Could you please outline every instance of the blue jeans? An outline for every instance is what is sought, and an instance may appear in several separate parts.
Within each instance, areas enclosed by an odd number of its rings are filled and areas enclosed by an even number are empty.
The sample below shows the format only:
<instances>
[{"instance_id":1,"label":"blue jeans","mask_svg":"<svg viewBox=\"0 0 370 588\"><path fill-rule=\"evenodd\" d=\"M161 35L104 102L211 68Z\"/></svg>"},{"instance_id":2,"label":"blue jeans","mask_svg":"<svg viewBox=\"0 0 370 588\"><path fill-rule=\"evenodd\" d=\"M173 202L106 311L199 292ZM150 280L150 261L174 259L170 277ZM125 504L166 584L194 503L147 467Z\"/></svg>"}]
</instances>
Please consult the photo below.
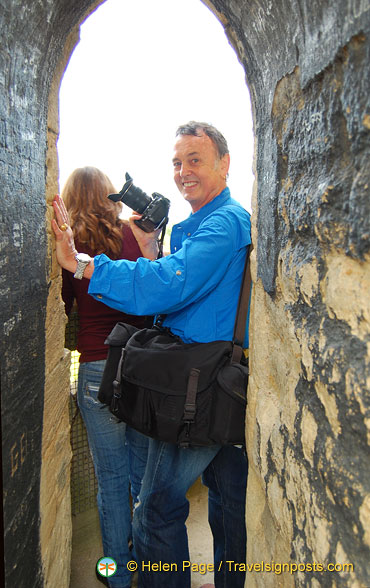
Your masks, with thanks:
<instances>
[{"instance_id":1,"label":"blue jeans","mask_svg":"<svg viewBox=\"0 0 370 588\"><path fill-rule=\"evenodd\" d=\"M98 401L97 396L105 364L105 360L80 364L78 383L78 404L87 430L88 440L98 484L97 503L98 507L104 554L114 559L118 565L117 573L109 578L110 588L130 588L132 573L127 570L127 562L134 558L129 550L129 541L132 537L130 497L130 486L133 503L137 501L146 464L148 445L148 438L120 422L112 415L107 407Z\"/></svg>"},{"instance_id":2,"label":"blue jeans","mask_svg":"<svg viewBox=\"0 0 370 588\"><path fill-rule=\"evenodd\" d=\"M190 567L183 568L183 562L189 561L188 538L185 524L189 511L189 504L185 493L202 473L203 480L209 489L209 520L214 540L215 588L240 588L244 586L245 572L230 572L225 562L246 563L245 499L248 463L243 451L236 447L222 447L218 446L181 449L175 445L150 439L147 466L143 481L138 503L134 510L133 529L139 572L139 588L190 588ZM171 571L155 571L149 567L149 562L172 564Z\"/></svg>"},{"instance_id":3,"label":"blue jeans","mask_svg":"<svg viewBox=\"0 0 370 588\"><path fill-rule=\"evenodd\" d=\"M222 448L203 473L203 483L209 488L208 499L208 518L213 536L215 581L216 588L244 588L245 572L240 572L238 565L229 564L225 562L233 562L237 564L246 564L246 536L245 513L246 490L248 467L247 457L242 449L231 446Z\"/></svg>"}]
</instances>

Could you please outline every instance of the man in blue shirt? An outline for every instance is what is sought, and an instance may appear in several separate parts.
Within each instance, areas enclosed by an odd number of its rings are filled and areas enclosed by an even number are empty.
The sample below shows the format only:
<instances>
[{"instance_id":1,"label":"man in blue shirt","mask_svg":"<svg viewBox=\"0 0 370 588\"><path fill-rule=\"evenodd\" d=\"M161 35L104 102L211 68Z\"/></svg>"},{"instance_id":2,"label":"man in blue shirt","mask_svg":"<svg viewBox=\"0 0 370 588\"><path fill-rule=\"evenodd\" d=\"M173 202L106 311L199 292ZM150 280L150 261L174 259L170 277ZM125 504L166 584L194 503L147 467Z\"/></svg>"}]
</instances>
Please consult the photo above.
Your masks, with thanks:
<instances>
[{"instance_id":1,"label":"man in blue shirt","mask_svg":"<svg viewBox=\"0 0 370 588\"><path fill-rule=\"evenodd\" d=\"M164 325L186 342L205 342L232 339L237 305L247 247L250 243L250 214L231 198L226 183L230 160L227 144L222 134L213 127L204 123L191 122L178 128L173 160L175 184L193 209L191 215L172 229L170 255L157 260L158 253L156 235L144 233L132 222L132 226L144 257L135 262L124 260L113 261L103 254L84 262L84 277L90 278L89 293L106 304L130 314L166 314ZM241 448L216 446L181 449L175 445L151 439L147 466L138 503L135 507L133 527L140 582L142 588L190 588L189 551L185 524L189 509L186 492L201 474L209 490L209 520L214 540L214 567L216 588L243 588L245 575L242 570L246 552L245 503L247 472L247 460ZM58 196L53 203L56 217L53 221L59 263L70 271L79 273L73 240L68 223L68 216ZM162 564L154 569L152 563ZM234 562L236 566L225 563Z\"/></svg>"}]
</instances>

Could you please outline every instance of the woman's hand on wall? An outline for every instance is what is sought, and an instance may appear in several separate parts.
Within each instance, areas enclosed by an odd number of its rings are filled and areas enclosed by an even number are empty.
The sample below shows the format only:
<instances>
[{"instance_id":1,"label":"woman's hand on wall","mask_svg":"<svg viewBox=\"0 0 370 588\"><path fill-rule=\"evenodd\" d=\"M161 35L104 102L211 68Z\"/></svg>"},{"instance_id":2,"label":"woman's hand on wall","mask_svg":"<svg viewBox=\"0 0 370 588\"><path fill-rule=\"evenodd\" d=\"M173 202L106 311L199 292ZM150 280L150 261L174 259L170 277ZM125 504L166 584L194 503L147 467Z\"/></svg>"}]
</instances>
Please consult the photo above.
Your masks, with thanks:
<instances>
[{"instance_id":1,"label":"woman's hand on wall","mask_svg":"<svg viewBox=\"0 0 370 588\"><path fill-rule=\"evenodd\" d=\"M77 267L77 262L75 257L77 253L74 242L73 233L69 223L69 216L63 201L59 195L56 195L52 204L54 209L55 217L51 222L56 240L56 254L59 264L65 269L74 273Z\"/></svg>"}]
</instances>

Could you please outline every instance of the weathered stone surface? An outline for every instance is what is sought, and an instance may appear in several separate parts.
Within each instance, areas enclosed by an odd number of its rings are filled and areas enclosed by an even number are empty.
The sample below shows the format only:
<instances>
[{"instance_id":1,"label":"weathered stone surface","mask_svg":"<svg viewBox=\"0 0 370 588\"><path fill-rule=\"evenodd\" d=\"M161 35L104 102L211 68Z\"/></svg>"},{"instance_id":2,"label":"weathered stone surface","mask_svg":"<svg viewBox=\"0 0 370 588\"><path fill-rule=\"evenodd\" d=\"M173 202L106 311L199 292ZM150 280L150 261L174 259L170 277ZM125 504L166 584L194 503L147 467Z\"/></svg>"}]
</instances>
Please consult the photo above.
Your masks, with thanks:
<instances>
[{"instance_id":1,"label":"weathered stone surface","mask_svg":"<svg viewBox=\"0 0 370 588\"><path fill-rule=\"evenodd\" d=\"M64 311L60 296L60 269L51 253L50 226L51 210L45 206L57 191L57 159L55 146L58 132L58 87L69 54L77 39L71 44L69 34L92 2L69 3L49 1L23 3L18 0L0 3L0 11L2 44L0 52L0 127L2 202L0 214L2 259L1 290L1 313L3 333L1 339L1 387L5 555L5 586L29 587L34 586L67 587L69 583L69 564L71 544L71 530L69 476L70 451L68 408L69 359L64 350Z\"/></svg>"},{"instance_id":2,"label":"weathered stone surface","mask_svg":"<svg viewBox=\"0 0 370 588\"><path fill-rule=\"evenodd\" d=\"M251 93L256 138L255 163L256 183L253 196L254 284L251 321L251 373L247 419L247 442L250 461L247 508L248 563L353 564L355 570L276 572L247 573L250 586L369 586L368 563L370 559L368 458L370 438L369 375L370 336L369 327L369 132L370 128L369 89L369 0L207 0L207 5L217 14L244 67ZM68 393L68 356L63 351L64 316L59 294L60 274L54 257L50 224L50 202L57 189L56 141L58 133L58 83L78 34L77 24L100 3L89 0L43 0L25 3L20 0L1 1L0 160L2 182L0 303L3 329L1 363L5 554L5 585L20 588L33 586L68 587L70 539L68 422L66 400Z\"/></svg>"},{"instance_id":3,"label":"weathered stone surface","mask_svg":"<svg viewBox=\"0 0 370 588\"><path fill-rule=\"evenodd\" d=\"M262 126L266 136L258 146L257 169L258 188L256 225L257 261L252 326L251 379L247 429L251 464L265 489L264 498L275 524L267 530L285 539L290 559L298 562L353 563L355 572L300 573L295 576L296 586L307 586L314 579L322 586L366 586L369 582L366 560L369 555L367 505L369 482L366 466L369 456L369 397L368 393L369 343L369 212L368 169L363 166L369 144L366 113L368 106L368 36L362 33L369 26L369 14L362 5L362 25L354 28L344 44L340 42L342 31L336 30L337 47L335 51L334 30L331 26L330 50L323 70L302 69L308 58L300 51L296 64L277 80L266 81L266 96L273 89L270 111L266 113L257 105L257 131ZM274 547L265 555L264 528L254 533L250 528L248 556L252 561L259 546L267 560L283 561L284 554ZM318 26L317 14L312 4L312 20L301 24L309 37L313 20ZM273 41L266 39L265 54L274 62ZM256 585L265 586L267 573L255 576ZM249 482L248 497L255 491L255 484ZM322 33L329 23L322 21L319 27ZM271 3L260 3L267 12ZM361 80L355 81L355 69L360 74ZM345 13L342 4L337 12Z\"/></svg>"}]
</instances>

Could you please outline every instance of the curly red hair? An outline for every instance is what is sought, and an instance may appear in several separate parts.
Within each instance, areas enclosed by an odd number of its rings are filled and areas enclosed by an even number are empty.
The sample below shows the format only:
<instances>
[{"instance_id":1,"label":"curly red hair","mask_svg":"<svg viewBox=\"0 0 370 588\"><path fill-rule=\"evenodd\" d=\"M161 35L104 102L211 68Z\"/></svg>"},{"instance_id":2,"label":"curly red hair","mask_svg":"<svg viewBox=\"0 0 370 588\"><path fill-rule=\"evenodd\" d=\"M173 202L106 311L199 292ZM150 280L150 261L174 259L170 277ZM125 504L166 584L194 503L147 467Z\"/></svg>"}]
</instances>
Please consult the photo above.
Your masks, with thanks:
<instances>
[{"instance_id":1,"label":"curly red hair","mask_svg":"<svg viewBox=\"0 0 370 588\"><path fill-rule=\"evenodd\" d=\"M96 254L105 253L112 258L117 258L121 252L122 244L122 224L126 222L119 218L122 208L122 202L115 203L107 198L108 194L117 192L109 178L101 171L94 167L83 167L74 170L67 180L61 195L68 211L74 236L81 245L86 245Z\"/></svg>"}]
</instances>

